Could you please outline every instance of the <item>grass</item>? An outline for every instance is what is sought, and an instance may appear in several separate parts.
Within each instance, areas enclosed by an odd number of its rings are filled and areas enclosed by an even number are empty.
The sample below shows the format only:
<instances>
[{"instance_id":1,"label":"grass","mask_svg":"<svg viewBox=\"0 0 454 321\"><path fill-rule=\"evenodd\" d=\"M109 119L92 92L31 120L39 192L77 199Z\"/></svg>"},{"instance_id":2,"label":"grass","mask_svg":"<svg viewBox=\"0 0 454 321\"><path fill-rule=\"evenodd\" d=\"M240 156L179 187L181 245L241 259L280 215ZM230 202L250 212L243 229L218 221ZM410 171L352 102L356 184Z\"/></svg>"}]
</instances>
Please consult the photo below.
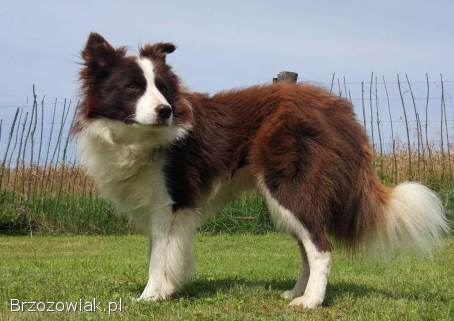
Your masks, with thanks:
<instances>
[{"instance_id":1,"label":"grass","mask_svg":"<svg viewBox=\"0 0 454 321\"><path fill-rule=\"evenodd\" d=\"M0 320L238 320L454 320L454 237L446 238L441 253L436 254L433 260L424 260L409 256L396 257L387 262L368 262L358 258L352 260L341 250L335 252L325 306L312 311L302 311L291 309L279 295L284 290L293 286L299 267L296 244L288 237L274 232L262 235L242 234L198 235L195 244L197 271L192 281L172 300L160 303L135 302L133 298L137 297L145 285L147 266L145 237L136 235L126 236L0 236ZM94 298L103 303L122 299L124 309L109 316L107 312L85 313L40 312L16 313L9 312L9 300L13 298L23 300L48 301L75 301Z\"/></svg>"},{"instance_id":2,"label":"grass","mask_svg":"<svg viewBox=\"0 0 454 321\"><path fill-rule=\"evenodd\" d=\"M22 202L17 201L11 193L0 192L0 234L24 235L33 233L60 234L64 233L83 234L127 234L136 233L135 228L124 215L119 214L107 200L96 196L91 197L78 195L64 195L60 197L51 194L33 198ZM202 232L213 233L227 233L250 232L256 234L272 231L273 227L263 200L253 193L248 193L227 205L220 214L212 217L202 228Z\"/></svg>"}]
</instances>

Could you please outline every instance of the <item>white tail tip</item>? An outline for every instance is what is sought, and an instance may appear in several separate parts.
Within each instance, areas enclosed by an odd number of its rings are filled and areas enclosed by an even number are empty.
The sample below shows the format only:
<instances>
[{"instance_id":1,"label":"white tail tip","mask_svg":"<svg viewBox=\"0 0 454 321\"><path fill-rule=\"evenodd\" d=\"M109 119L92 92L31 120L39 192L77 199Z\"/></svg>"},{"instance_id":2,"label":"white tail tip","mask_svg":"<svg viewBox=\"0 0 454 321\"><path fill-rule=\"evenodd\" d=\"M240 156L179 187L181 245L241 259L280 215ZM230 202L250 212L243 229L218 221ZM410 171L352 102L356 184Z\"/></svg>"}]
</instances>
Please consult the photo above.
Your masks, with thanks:
<instances>
[{"instance_id":1,"label":"white tail tip","mask_svg":"<svg viewBox=\"0 0 454 321\"><path fill-rule=\"evenodd\" d=\"M390 198L384 209L385 222L385 226L381 226L377 234L378 240L386 251L397 248L411 248L424 255L430 256L434 247L439 245L443 234L449 233L450 229L441 201L435 193L425 186L418 183L406 182L395 187L391 192Z\"/></svg>"}]
</instances>

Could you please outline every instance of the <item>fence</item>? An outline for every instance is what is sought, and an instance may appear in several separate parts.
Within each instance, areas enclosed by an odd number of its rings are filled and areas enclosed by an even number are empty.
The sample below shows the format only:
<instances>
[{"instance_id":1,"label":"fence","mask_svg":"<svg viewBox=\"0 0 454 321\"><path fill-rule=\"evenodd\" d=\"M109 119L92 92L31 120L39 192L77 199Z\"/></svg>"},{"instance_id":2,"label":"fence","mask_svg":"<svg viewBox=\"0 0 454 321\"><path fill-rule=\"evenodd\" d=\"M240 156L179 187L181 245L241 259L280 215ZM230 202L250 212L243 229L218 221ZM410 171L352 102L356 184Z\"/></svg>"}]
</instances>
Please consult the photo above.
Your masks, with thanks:
<instances>
[{"instance_id":1,"label":"fence","mask_svg":"<svg viewBox=\"0 0 454 321\"><path fill-rule=\"evenodd\" d=\"M50 100L45 97L39 99L33 85L32 98L22 106L0 105L0 211L0 232L16 231L79 232L111 233L132 231L131 227L125 218L116 216L109 203L99 198L93 183L78 166L73 137L69 133L79 102L70 100ZM338 78L334 72L331 81L322 85L334 94L342 96L351 101L358 116L369 136L375 155L374 165L382 179L389 183L397 183L404 180L418 180L426 183L441 193L445 203L449 208L451 196L450 188L453 180L452 135L454 116L454 108L448 87L453 85L453 81L445 81L441 75L435 80L431 80L427 74L424 81L411 81L407 75L397 75L395 80L389 81L372 73L368 81L348 82L345 77ZM227 208L222 215L205 227L206 231L235 230L239 227L261 231L269 229L272 224L267 220L264 205L253 195L249 195ZM275 81L296 81L297 74L280 73Z\"/></svg>"}]
</instances>

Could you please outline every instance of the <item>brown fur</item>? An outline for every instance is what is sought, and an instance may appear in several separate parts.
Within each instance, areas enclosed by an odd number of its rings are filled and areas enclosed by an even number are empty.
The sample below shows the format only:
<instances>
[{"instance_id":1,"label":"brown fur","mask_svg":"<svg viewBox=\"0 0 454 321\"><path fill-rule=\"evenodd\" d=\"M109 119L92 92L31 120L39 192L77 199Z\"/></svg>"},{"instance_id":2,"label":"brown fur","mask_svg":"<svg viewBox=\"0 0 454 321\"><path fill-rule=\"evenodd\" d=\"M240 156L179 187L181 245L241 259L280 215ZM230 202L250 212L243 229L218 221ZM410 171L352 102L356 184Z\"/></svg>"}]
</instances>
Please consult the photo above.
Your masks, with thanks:
<instances>
[{"instance_id":1,"label":"brown fur","mask_svg":"<svg viewBox=\"0 0 454 321\"><path fill-rule=\"evenodd\" d=\"M166 62L166 54L173 52L176 46L167 42L144 46L140 51L140 55L153 61L156 85L172 107L175 126L192 127L187 136L164 149L166 160L165 170L167 188L173 200L173 211L189 207L196 207L210 192L215 181L219 179L230 180L238 169L249 166L256 178L263 178L267 188L275 199L297 217L310 233L315 244L320 250L327 251L332 248L325 233L330 233L354 249L367 234L373 232L384 218L384 208L390 193L381 183L372 169L372 153L364 130L356 120L351 104L345 99L332 95L322 88L309 85L283 84L266 85L222 92L211 96L189 92L182 87L178 78ZM91 34L83 51L84 67L80 73L83 99L75 131L80 130L85 122L92 118L105 117L128 123L137 100L145 90L144 77L134 57L128 57L124 48L113 49L99 34Z\"/></svg>"},{"instance_id":2,"label":"brown fur","mask_svg":"<svg viewBox=\"0 0 454 321\"><path fill-rule=\"evenodd\" d=\"M193 108L194 127L189 137L173 146L168 153L169 160L166 169L169 189L175 202L174 209L193 206L209 191L214 179L218 177L231 177L238 168L250 164L256 176L263 176L267 187L280 204L295 214L311 233L316 244L321 250L328 250L332 247L325 235L325 229L348 245L354 247L368 233L374 230L381 218L383 206L389 194L372 170L372 155L365 132L355 119L351 104L344 99L331 95L323 89L308 85L275 84L219 93L213 97L197 94L186 94Z\"/></svg>"}]
</instances>

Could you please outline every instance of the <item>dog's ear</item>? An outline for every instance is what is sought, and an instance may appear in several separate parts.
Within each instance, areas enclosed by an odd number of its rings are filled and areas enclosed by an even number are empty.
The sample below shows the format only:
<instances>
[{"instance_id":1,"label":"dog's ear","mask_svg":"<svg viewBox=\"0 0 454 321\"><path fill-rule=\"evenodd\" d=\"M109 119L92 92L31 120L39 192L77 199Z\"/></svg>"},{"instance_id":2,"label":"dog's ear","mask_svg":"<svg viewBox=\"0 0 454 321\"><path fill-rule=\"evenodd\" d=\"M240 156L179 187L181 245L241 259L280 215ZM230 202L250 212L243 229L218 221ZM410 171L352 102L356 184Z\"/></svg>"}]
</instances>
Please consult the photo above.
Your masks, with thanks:
<instances>
[{"instance_id":1,"label":"dog's ear","mask_svg":"<svg viewBox=\"0 0 454 321\"><path fill-rule=\"evenodd\" d=\"M102 69L110 67L115 63L116 57L116 51L99 33L92 32L89 36L84 49L82 52L82 57L86 66L90 68L98 69Z\"/></svg>"},{"instance_id":2,"label":"dog's ear","mask_svg":"<svg viewBox=\"0 0 454 321\"><path fill-rule=\"evenodd\" d=\"M147 57L153 60L160 60L164 62L165 62L166 56L166 55L175 51L176 47L174 44L170 43L159 42L161 43L149 44L148 44L140 48L140 55L146 57Z\"/></svg>"}]
</instances>

